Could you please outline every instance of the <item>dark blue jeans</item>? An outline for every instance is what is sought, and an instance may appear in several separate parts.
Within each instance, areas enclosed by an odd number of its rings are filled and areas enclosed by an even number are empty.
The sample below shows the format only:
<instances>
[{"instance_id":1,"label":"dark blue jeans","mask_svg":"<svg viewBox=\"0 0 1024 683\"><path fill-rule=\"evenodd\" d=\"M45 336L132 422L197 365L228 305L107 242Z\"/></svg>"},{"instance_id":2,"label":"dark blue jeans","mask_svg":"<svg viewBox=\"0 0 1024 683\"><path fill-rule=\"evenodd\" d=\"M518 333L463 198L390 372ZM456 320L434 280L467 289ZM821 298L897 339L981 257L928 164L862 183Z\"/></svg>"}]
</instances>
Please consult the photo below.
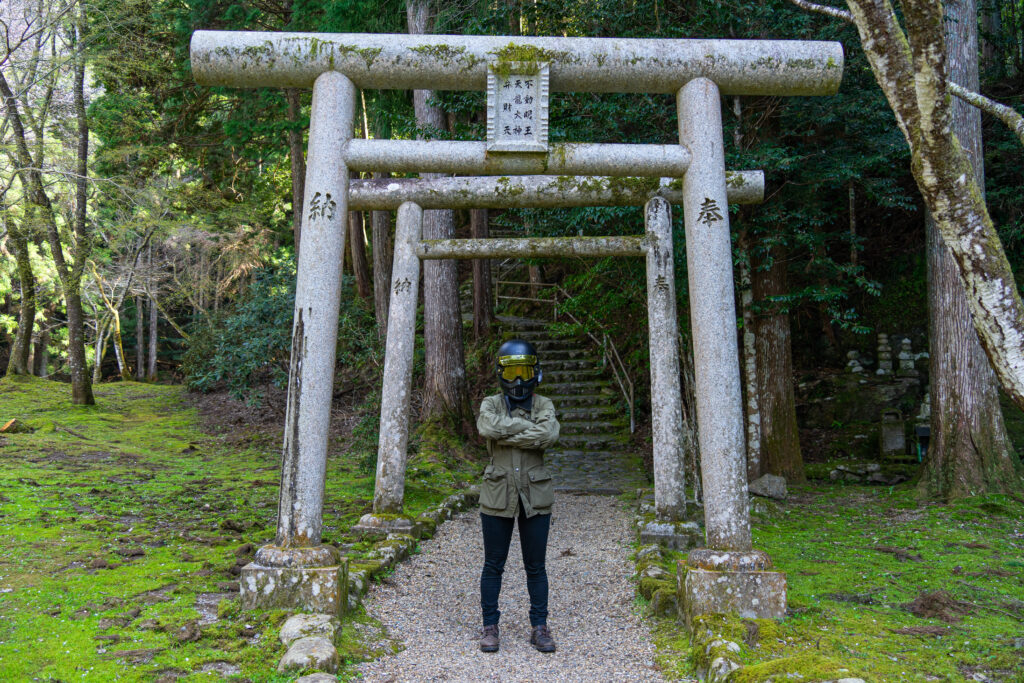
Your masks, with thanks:
<instances>
[{"instance_id":1,"label":"dark blue jeans","mask_svg":"<svg viewBox=\"0 0 1024 683\"><path fill-rule=\"evenodd\" d=\"M527 519L520 505L518 522L523 561L527 577L527 586L531 604L529 614L531 626L547 624L548 582L545 566L546 549L550 523L550 514L539 514ZM500 617L498 602L504 568L510 546L515 519L481 514L485 558L480 582L481 602L484 625L498 624Z\"/></svg>"}]
</instances>

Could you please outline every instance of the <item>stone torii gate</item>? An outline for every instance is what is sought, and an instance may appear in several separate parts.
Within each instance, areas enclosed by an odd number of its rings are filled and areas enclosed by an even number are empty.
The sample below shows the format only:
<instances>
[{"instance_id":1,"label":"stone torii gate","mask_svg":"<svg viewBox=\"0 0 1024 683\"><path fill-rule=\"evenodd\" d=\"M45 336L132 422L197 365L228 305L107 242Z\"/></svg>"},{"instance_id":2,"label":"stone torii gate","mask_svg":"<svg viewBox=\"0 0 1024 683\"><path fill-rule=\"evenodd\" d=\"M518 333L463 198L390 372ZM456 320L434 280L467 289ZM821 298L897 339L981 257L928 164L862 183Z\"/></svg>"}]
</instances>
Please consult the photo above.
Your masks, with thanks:
<instances>
[{"instance_id":1,"label":"stone torii gate","mask_svg":"<svg viewBox=\"0 0 1024 683\"><path fill-rule=\"evenodd\" d=\"M285 431L277 537L242 572L243 607L283 606L336 614L344 609L346 570L334 547L321 544L322 505L343 253L348 210L398 208L398 218L374 515L362 520L367 527L386 527L386 514L402 509L413 330L420 259L517 255L646 256L648 277L657 512L665 520L682 519L683 478L679 455L679 388L675 342L676 319L669 201L682 202L685 222L707 549L690 552L682 594L687 615L735 610L747 616L778 617L785 613L785 580L763 552L752 550L746 487L745 453L727 204L731 201L760 201L764 181L758 173L726 175L719 95L825 95L837 91L844 62L840 43L775 41L276 33L197 31L191 41L191 64L198 84L216 86L313 88L313 96ZM645 236L514 240L420 240L421 211L428 208L644 204ZM488 91L488 138L486 143L352 139L357 88ZM679 121L679 145L547 144L547 104L550 90L673 94ZM501 177L349 182L349 170L458 173Z\"/></svg>"}]
</instances>

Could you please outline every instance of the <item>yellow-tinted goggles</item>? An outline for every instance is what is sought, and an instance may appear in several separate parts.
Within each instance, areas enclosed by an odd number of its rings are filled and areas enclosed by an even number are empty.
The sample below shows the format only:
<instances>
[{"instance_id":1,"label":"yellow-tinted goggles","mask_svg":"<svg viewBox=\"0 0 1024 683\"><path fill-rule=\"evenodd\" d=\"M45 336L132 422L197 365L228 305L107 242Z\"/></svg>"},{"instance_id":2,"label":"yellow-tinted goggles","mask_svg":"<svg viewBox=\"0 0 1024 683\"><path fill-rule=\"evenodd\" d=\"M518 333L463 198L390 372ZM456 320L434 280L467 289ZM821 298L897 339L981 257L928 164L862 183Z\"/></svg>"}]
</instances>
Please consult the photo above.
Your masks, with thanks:
<instances>
[{"instance_id":1,"label":"yellow-tinted goggles","mask_svg":"<svg viewBox=\"0 0 1024 683\"><path fill-rule=\"evenodd\" d=\"M511 365L501 368L501 377L507 381L513 381L518 378L527 381L531 379L535 376L534 366L530 365Z\"/></svg>"},{"instance_id":2,"label":"yellow-tinted goggles","mask_svg":"<svg viewBox=\"0 0 1024 683\"><path fill-rule=\"evenodd\" d=\"M535 376L536 355L510 355L499 357L498 364L501 370L501 377L507 381L513 381L517 378L527 381Z\"/></svg>"}]
</instances>

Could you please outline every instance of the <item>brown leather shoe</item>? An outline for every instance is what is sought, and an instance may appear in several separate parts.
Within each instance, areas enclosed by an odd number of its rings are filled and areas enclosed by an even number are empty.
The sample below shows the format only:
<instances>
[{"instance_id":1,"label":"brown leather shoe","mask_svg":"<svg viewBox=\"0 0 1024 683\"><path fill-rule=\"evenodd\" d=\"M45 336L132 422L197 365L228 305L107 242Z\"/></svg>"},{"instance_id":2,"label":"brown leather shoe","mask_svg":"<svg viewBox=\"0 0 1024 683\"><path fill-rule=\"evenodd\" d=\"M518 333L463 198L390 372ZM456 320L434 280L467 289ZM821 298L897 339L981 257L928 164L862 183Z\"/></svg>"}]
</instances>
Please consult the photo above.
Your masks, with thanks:
<instances>
[{"instance_id":1,"label":"brown leather shoe","mask_svg":"<svg viewBox=\"0 0 1024 683\"><path fill-rule=\"evenodd\" d=\"M554 641L546 624L534 626L532 630L530 642L540 652L548 653L556 651L556 646Z\"/></svg>"},{"instance_id":2,"label":"brown leather shoe","mask_svg":"<svg viewBox=\"0 0 1024 683\"><path fill-rule=\"evenodd\" d=\"M484 625L481 637L479 641L480 650L484 652L495 652L499 650L500 643L499 636L499 629L497 624Z\"/></svg>"}]
</instances>

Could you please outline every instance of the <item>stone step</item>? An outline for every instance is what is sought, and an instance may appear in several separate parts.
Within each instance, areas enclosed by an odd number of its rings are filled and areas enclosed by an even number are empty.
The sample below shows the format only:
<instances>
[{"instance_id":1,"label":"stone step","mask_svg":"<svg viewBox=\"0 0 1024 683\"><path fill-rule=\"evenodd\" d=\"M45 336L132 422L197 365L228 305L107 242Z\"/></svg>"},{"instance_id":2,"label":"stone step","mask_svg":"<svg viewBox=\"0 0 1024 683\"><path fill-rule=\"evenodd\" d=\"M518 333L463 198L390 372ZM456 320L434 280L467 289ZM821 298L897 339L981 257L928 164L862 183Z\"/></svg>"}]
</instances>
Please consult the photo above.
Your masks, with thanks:
<instances>
[{"instance_id":1,"label":"stone step","mask_svg":"<svg viewBox=\"0 0 1024 683\"><path fill-rule=\"evenodd\" d=\"M559 437L559 444L563 447L576 450L603 450L622 445L622 441L618 436L600 435L584 435L564 435Z\"/></svg>"},{"instance_id":2,"label":"stone step","mask_svg":"<svg viewBox=\"0 0 1024 683\"><path fill-rule=\"evenodd\" d=\"M595 461L609 461L628 460L635 456L631 453L626 451L606 449L590 450L586 450L567 448L562 448L559 443L552 449L545 452L545 457L558 460L575 459L587 459Z\"/></svg>"},{"instance_id":3,"label":"stone step","mask_svg":"<svg viewBox=\"0 0 1024 683\"><path fill-rule=\"evenodd\" d=\"M547 394L552 395L573 395L577 393L611 393L611 383L607 380L592 380L568 382L549 382L545 381L543 385Z\"/></svg>"},{"instance_id":4,"label":"stone step","mask_svg":"<svg viewBox=\"0 0 1024 683\"><path fill-rule=\"evenodd\" d=\"M580 394L560 396L552 396L546 392L540 392L555 402L556 410L563 409L571 409L583 407L614 405L614 397L603 394Z\"/></svg>"},{"instance_id":5,"label":"stone step","mask_svg":"<svg viewBox=\"0 0 1024 683\"><path fill-rule=\"evenodd\" d=\"M547 364L542 363L544 384L594 380L602 377L602 372L598 367L575 370L565 370L561 369L555 370L548 369Z\"/></svg>"},{"instance_id":6,"label":"stone step","mask_svg":"<svg viewBox=\"0 0 1024 683\"><path fill-rule=\"evenodd\" d=\"M545 361L556 360L579 360L588 358L589 352L581 349L577 348L561 349L546 351L544 355Z\"/></svg>"},{"instance_id":7,"label":"stone step","mask_svg":"<svg viewBox=\"0 0 1024 683\"><path fill-rule=\"evenodd\" d=\"M581 421L601 420L607 418L612 418L622 415L622 411L610 402L606 405L601 405L589 407L576 407L563 410L560 405L556 405L556 410L559 421L567 423Z\"/></svg>"},{"instance_id":8,"label":"stone step","mask_svg":"<svg viewBox=\"0 0 1024 683\"><path fill-rule=\"evenodd\" d=\"M498 319L503 325L518 334L528 334L532 331L544 331L550 323L546 320L500 316Z\"/></svg>"},{"instance_id":9,"label":"stone step","mask_svg":"<svg viewBox=\"0 0 1024 683\"><path fill-rule=\"evenodd\" d=\"M553 372L594 369L599 369L600 365L599 361L585 358L581 359L560 359L550 360L546 358L542 360L542 366L546 373Z\"/></svg>"},{"instance_id":10,"label":"stone step","mask_svg":"<svg viewBox=\"0 0 1024 683\"><path fill-rule=\"evenodd\" d=\"M627 426L627 424L621 421L599 420L582 421L562 420L562 435L590 434L609 435L620 435Z\"/></svg>"},{"instance_id":11,"label":"stone step","mask_svg":"<svg viewBox=\"0 0 1024 683\"><path fill-rule=\"evenodd\" d=\"M524 341L528 341L536 347L539 353L544 354L554 350L571 349L583 349L586 347L576 339L553 339L533 340L523 337Z\"/></svg>"}]
</instances>

